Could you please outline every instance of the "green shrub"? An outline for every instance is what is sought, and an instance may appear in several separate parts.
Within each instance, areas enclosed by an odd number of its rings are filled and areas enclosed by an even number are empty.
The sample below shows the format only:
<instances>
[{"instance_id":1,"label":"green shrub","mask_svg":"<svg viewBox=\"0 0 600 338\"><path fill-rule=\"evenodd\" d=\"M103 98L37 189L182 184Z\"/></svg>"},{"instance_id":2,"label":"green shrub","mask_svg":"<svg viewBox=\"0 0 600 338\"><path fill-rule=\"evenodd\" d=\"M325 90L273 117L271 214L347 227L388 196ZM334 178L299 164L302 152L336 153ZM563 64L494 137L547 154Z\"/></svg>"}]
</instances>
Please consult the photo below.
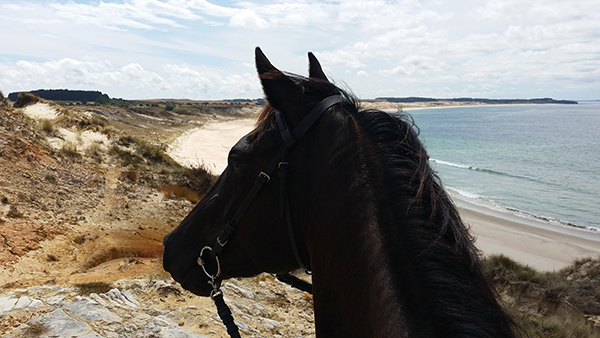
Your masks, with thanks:
<instances>
[{"instance_id":1,"label":"green shrub","mask_svg":"<svg viewBox=\"0 0 600 338\"><path fill-rule=\"evenodd\" d=\"M177 106L173 103L168 103L165 105L165 109L168 111L171 111Z\"/></svg>"}]
</instances>

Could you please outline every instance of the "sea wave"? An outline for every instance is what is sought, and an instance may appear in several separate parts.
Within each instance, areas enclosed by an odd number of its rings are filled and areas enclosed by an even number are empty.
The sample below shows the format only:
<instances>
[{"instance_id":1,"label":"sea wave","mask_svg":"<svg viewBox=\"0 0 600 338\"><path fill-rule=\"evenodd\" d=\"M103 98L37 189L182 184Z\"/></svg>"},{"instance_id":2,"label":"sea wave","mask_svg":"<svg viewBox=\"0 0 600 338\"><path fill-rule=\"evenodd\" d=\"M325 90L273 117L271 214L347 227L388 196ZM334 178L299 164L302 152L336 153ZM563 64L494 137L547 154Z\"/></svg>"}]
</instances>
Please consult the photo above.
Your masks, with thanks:
<instances>
[{"instance_id":1,"label":"sea wave","mask_svg":"<svg viewBox=\"0 0 600 338\"><path fill-rule=\"evenodd\" d=\"M460 164L455 163L437 159L430 158L430 162L436 163L442 165L463 169L475 171L490 174L496 175L518 179L522 179L539 183L548 184L552 183L530 177L519 175L509 173L491 169L485 168L479 168L479 167Z\"/></svg>"},{"instance_id":2,"label":"sea wave","mask_svg":"<svg viewBox=\"0 0 600 338\"><path fill-rule=\"evenodd\" d=\"M575 229L587 232L598 233L600 232L600 228L592 226L582 225L552 217L540 215L535 213L507 206L501 203L476 194L470 193L463 190L450 187L446 187L454 198L459 198L468 202L469 203L500 212L514 215L522 218L534 220L551 225L574 229Z\"/></svg>"},{"instance_id":3,"label":"sea wave","mask_svg":"<svg viewBox=\"0 0 600 338\"><path fill-rule=\"evenodd\" d=\"M437 159L430 159L431 162L456 168L465 169L483 172L507 176L512 176L521 178L520 176L502 172L490 169L475 167L477 166L472 166L454 163Z\"/></svg>"}]
</instances>

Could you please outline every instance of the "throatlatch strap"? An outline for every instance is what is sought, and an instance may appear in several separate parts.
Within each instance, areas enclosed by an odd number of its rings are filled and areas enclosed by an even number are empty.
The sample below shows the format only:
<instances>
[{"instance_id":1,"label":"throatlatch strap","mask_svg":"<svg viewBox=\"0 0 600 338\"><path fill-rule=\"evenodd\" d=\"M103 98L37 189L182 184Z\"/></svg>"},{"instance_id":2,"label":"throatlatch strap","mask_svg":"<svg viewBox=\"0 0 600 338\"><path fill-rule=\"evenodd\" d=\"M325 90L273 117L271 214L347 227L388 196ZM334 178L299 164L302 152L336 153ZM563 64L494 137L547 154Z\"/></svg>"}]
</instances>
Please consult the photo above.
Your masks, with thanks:
<instances>
[{"instance_id":1,"label":"throatlatch strap","mask_svg":"<svg viewBox=\"0 0 600 338\"><path fill-rule=\"evenodd\" d=\"M309 283L297 277L292 275L289 273L283 273L275 275L279 281L280 281L290 285L302 291L307 292L311 294L313 294L312 289L312 285Z\"/></svg>"}]
</instances>

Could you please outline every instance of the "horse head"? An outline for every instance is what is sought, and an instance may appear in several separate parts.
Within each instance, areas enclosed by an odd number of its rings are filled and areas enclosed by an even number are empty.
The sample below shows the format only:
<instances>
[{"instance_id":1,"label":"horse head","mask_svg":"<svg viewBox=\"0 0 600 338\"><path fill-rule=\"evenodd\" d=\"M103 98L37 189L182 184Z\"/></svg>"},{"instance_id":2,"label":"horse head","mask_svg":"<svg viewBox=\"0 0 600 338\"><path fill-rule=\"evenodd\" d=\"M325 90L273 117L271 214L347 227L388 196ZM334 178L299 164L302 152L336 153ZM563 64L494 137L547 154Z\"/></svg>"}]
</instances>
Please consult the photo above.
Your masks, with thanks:
<instances>
[{"instance_id":1,"label":"horse head","mask_svg":"<svg viewBox=\"0 0 600 338\"><path fill-rule=\"evenodd\" d=\"M312 108L328 96L339 94L339 90L328 81L318 61L313 54L309 52L309 79L283 73L273 66L260 49L256 47L256 67L268 103L263 110L255 129L240 139L229 152L227 166L213 187L180 224L164 238L164 268L185 288L198 295L208 296L213 288L211 283L232 277L252 276L262 272L285 272L298 268L299 264L292 249L294 244L289 236L285 213L281 211L281 177L277 173L278 168L272 173L266 174L265 170L274 160L279 168L279 161L272 159L281 151L284 141L274 117L276 111L281 113L280 119L292 130ZM294 235L303 243L304 234L301 228L297 227ZM301 163L293 153L289 162ZM257 184L261 185L258 193L251 193ZM294 181L286 183L292 186L298 186ZM228 240L222 240L224 231ZM248 201L250 193L255 195Z\"/></svg>"}]
</instances>

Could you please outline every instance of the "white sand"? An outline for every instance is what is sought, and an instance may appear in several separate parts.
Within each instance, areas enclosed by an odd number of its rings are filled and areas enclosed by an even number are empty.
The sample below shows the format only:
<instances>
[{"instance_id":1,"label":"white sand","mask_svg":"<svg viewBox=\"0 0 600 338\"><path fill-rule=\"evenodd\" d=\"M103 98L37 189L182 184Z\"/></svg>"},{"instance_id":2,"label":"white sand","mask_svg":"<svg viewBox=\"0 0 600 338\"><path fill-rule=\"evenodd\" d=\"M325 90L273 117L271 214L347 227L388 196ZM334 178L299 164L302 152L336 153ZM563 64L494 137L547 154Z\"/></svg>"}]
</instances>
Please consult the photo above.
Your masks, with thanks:
<instances>
[{"instance_id":1,"label":"white sand","mask_svg":"<svg viewBox=\"0 0 600 338\"><path fill-rule=\"evenodd\" d=\"M24 109L25 114L33 118L38 119L53 119L57 117L58 113L56 109L52 107L48 104L40 102L34 104L26 107Z\"/></svg>"},{"instance_id":2,"label":"white sand","mask_svg":"<svg viewBox=\"0 0 600 338\"><path fill-rule=\"evenodd\" d=\"M600 258L600 233L593 233L573 228L562 227L539 220L522 217L508 212L493 209L459 196L452 196L466 224L471 225L471 230L477 239L476 244L484 255L503 254L517 261L543 271L554 271L568 266L576 259L588 257ZM254 125L254 120L245 119L226 122L214 123L187 133L175 141L171 148L170 155L180 162L188 165L204 163L215 173L220 173L225 169L229 150L242 136L251 131Z\"/></svg>"},{"instance_id":3,"label":"white sand","mask_svg":"<svg viewBox=\"0 0 600 338\"><path fill-rule=\"evenodd\" d=\"M252 130L256 119L240 119L226 122L217 122L208 124L203 127L186 133L169 146L168 154L181 164L189 166L203 165L214 174L219 174L227 167L227 158L229 151L237 142L242 137Z\"/></svg>"},{"instance_id":4,"label":"white sand","mask_svg":"<svg viewBox=\"0 0 600 338\"><path fill-rule=\"evenodd\" d=\"M108 139L106 135L98 132L88 131L76 132L63 128L58 128L57 132L61 137L48 137L49 144L55 149L61 149L64 144L68 142L77 146L77 150L81 151L86 149L93 144L97 144L104 149L108 143ZM53 120L59 115L58 111L50 105L46 103L39 102L24 108L24 113L30 117L38 120L47 119Z\"/></svg>"}]
</instances>

